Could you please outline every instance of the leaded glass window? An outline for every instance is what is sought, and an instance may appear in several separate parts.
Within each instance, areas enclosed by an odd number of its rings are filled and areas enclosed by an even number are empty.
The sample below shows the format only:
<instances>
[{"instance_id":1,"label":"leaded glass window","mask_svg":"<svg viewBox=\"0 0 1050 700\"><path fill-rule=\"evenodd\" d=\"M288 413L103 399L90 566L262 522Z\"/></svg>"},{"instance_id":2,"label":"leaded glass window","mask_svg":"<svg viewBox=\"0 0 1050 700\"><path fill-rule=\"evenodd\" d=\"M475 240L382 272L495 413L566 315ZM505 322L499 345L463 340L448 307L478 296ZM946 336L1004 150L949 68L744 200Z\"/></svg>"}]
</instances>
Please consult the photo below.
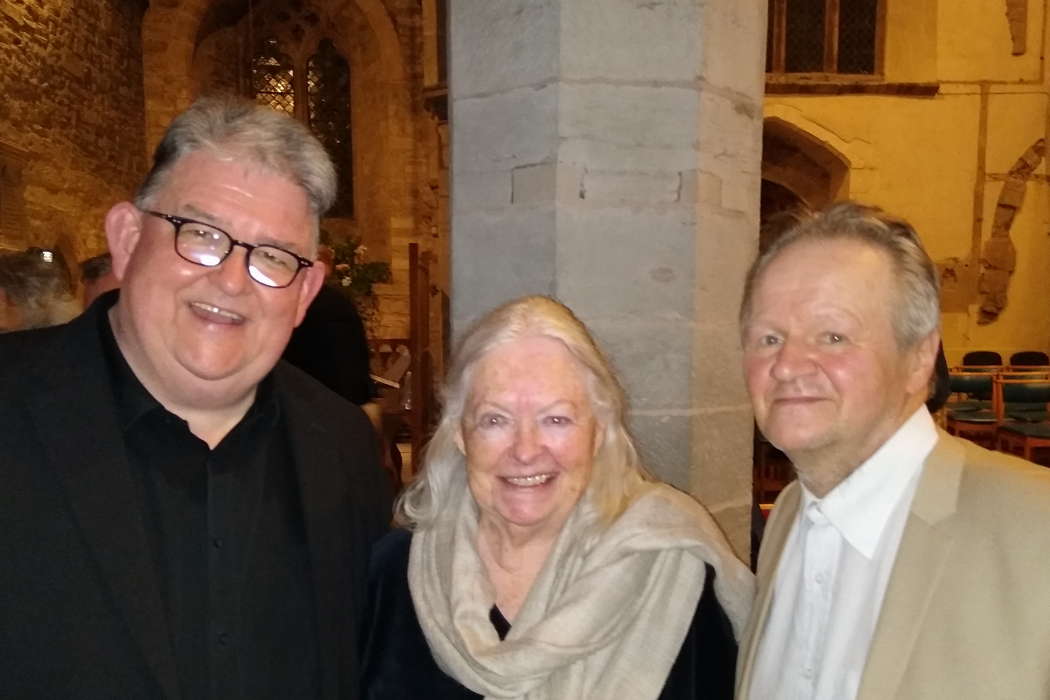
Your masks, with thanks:
<instances>
[{"instance_id":1,"label":"leaded glass window","mask_svg":"<svg viewBox=\"0 0 1050 700\"><path fill-rule=\"evenodd\" d=\"M252 90L255 100L259 103L294 116L295 110L294 68L291 59L281 52L276 38L267 38L261 42L260 49L252 60L251 69Z\"/></svg>"},{"instance_id":2,"label":"leaded glass window","mask_svg":"<svg viewBox=\"0 0 1050 700\"><path fill-rule=\"evenodd\" d=\"M330 40L320 41L316 54L309 59L307 70L308 114L309 126L328 151L336 167L339 178L339 191L337 201L329 214L336 216L347 216L352 214L352 154L349 101L349 67L347 62L339 53Z\"/></svg>"},{"instance_id":3,"label":"leaded glass window","mask_svg":"<svg viewBox=\"0 0 1050 700\"><path fill-rule=\"evenodd\" d=\"M769 0L769 16L767 44L767 73L818 73L870 75L878 72L880 0Z\"/></svg>"},{"instance_id":4,"label":"leaded glass window","mask_svg":"<svg viewBox=\"0 0 1050 700\"><path fill-rule=\"evenodd\" d=\"M257 102L290 115L306 123L329 152L338 173L338 189L336 202L327 214L333 216L353 216L353 183L350 102L349 65L330 40L323 39L303 66L303 59L293 60L283 52L278 37L268 37L259 43L251 62L251 94ZM304 38L292 31L294 40L301 43Z\"/></svg>"}]
</instances>

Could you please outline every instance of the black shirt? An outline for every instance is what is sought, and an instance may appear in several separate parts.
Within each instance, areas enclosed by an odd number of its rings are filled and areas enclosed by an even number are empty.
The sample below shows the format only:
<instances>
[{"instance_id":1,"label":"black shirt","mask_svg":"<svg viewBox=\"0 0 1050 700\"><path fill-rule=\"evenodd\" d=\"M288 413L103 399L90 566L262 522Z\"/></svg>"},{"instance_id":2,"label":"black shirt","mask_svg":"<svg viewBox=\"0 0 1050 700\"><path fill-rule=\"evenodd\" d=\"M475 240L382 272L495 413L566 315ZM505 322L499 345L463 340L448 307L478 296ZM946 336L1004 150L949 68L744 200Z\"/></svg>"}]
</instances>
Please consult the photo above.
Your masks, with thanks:
<instances>
[{"instance_id":1,"label":"black shirt","mask_svg":"<svg viewBox=\"0 0 1050 700\"><path fill-rule=\"evenodd\" d=\"M162 590L183 698L218 699L319 698L318 651L310 564L298 490L282 413L269 377L261 383L249 411L213 450L190 432L187 422L163 408L142 386L119 351L106 315L101 313L99 330L112 376L117 414L128 458L144 503L145 524Z\"/></svg>"}]
</instances>

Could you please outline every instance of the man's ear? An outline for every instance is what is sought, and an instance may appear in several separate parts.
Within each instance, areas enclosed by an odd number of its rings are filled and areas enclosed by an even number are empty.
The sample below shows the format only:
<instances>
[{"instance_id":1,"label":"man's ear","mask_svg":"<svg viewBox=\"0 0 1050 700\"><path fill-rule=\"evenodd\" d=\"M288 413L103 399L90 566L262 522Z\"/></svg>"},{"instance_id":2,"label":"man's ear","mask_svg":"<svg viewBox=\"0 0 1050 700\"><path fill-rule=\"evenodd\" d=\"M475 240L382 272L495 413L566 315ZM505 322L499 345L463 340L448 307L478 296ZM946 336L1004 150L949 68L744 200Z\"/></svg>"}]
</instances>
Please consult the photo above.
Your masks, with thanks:
<instances>
[{"instance_id":1,"label":"man's ear","mask_svg":"<svg viewBox=\"0 0 1050 700\"><path fill-rule=\"evenodd\" d=\"M318 293L324 282L326 269L323 263L315 262L314 265L303 270L303 280L299 290L299 295L295 325L298 326L302 321L308 308Z\"/></svg>"},{"instance_id":2,"label":"man's ear","mask_svg":"<svg viewBox=\"0 0 1050 700\"><path fill-rule=\"evenodd\" d=\"M908 392L920 393L925 396L928 392L931 379L935 370L937 356L940 344L940 336L939 331L935 329L922 339L909 351L907 360L909 363Z\"/></svg>"},{"instance_id":3,"label":"man's ear","mask_svg":"<svg viewBox=\"0 0 1050 700\"><path fill-rule=\"evenodd\" d=\"M105 219L105 229L107 241L112 260L112 270L115 277L119 280L123 280L126 268L133 252L137 246L141 236L142 222L142 212L131 203L125 201L114 205L107 213Z\"/></svg>"}]
</instances>

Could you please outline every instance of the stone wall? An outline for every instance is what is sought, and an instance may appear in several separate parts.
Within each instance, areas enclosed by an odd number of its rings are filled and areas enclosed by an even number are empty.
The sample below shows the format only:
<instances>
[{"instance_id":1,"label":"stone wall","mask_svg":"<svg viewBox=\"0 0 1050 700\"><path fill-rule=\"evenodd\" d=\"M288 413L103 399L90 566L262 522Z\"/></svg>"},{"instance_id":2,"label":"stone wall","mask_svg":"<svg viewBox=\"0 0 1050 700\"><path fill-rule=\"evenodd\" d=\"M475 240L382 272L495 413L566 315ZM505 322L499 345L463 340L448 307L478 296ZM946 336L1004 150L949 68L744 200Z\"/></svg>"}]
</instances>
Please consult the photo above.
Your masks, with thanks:
<instances>
[{"instance_id":1,"label":"stone wall","mask_svg":"<svg viewBox=\"0 0 1050 700\"><path fill-rule=\"evenodd\" d=\"M809 95L775 95L765 98L765 117L794 127L848 162L848 184L840 196L871 202L912 221L942 273L942 335L949 364L957 364L969 350L994 350L1006 357L1018 350L1050 350L1050 314L1045 313L1050 289L1050 238L1047 233L1050 216L1050 176L1040 151L1049 135L1050 83L1043 60L1050 21L1043 4L1029 3L1024 24L1006 10L1018 3L975 0L919 0L907 3L889 3L885 31L887 47L884 81L906 85L929 80L937 92L924 98L897 94Z\"/></svg>"},{"instance_id":2,"label":"stone wall","mask_svg":"<svg viewBox=\"0 0 1050 700\"><path fill-rule=\"evenodd\" d=\"M0 142L26 154L21 184L25 210L25 231L0 231L0 238L10 247L60 245L68 258L81 259L104 249L103 216L110 205L129 196L145 168L144 116L140 30L145 4L142 0L99 0L90 3L71 0L0 0L0 95L4 95L0 118Z\"/></svg>"},{"instance_id":3,"label":"stone wall","mask_svg":"<svg viewBox=\"0 0 1050 700\"><path fill-rule=\"evenodd\" d=\"M568 304L591 329L620 372L631 401L630 424L648 468L664 479L696 496L710 508L742 555L749 550L752 418L743 387L735 314L747 265L757 245L764 4L758 0L724 3L678 0L645 3L611 0L599 4L560 0L452 0L451 7L450 101L452 134L452 314L455 333L502 301L525 294L548 294Z\"/></svg>"}]
</instances>

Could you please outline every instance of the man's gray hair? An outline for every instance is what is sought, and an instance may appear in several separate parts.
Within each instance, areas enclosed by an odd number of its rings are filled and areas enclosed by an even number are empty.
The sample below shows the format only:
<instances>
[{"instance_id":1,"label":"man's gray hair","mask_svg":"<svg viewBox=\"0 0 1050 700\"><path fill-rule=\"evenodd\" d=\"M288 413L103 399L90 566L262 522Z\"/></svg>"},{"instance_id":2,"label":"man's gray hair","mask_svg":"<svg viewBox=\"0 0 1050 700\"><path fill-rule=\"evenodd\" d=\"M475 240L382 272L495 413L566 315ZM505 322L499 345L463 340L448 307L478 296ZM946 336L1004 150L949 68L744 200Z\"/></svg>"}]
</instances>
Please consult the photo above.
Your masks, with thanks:
<instances>
[{"instance_id":1,"label":"man's gray hair","mask_svg":"<svg viewBox=\"0 0 1050 700\"><path fill-rule=\"evenodd\" d=\"M626 425L626 397L613 369L582 322L564 305L548 297L530 296L511 301L488 313L471 327L459 344L450 364L443 392L443 412L436 430L425 451L422 471L400 496L394 518L401 525L427 527L454 498L453 488L455 472L466 469L466 461L456 441L472 387L475 369L482 358L499 345L528 338L545 337L561 342L578 363L585 380L593 412L602 429L598 436L601 444L595 459L588 494L601 516L601 524L606 524L620 514L640 487L651 478L644 469Z\"/></svg>"},{"instance_id":2,"label":"man's gray hair","mask_svg":"<svg viewBox=\"0 0 1050 700\"><path fill-rule=\"evenodd\" d=\"M136 194L135 203L139 208L148 208L153 197L163 188L174 165L183 157L193 152L204 149L244 158L272 173L286 178L298 185L306 192L312 211L318 219L324 215L335 200L337 189L336 171L325 148L304 125L287 115L238 97L222 95L200 98L173 120L155 151L153 166Z\"/></svg>"},{"instance_id":3,"label":"man's gray hair","mask_svg":"<svg viewBox=\"0 0 1050 700\"><path fill-rule=\"evenodd\" d=\"M740 325L745 326L751 317L754 290L764 271L779 255L792 246L809 241L854 240L886 253L891 263L896 283L895 296L892 312L892 320L898 348L911 348L939 326L940 312L938 275L934 264L926 252L914 228L904 220L887 215L879 208L849 201L834 204L825 210L809 215L787 230L753 263L747 275L740 312Z\"/></svg>"}]
</instances>

